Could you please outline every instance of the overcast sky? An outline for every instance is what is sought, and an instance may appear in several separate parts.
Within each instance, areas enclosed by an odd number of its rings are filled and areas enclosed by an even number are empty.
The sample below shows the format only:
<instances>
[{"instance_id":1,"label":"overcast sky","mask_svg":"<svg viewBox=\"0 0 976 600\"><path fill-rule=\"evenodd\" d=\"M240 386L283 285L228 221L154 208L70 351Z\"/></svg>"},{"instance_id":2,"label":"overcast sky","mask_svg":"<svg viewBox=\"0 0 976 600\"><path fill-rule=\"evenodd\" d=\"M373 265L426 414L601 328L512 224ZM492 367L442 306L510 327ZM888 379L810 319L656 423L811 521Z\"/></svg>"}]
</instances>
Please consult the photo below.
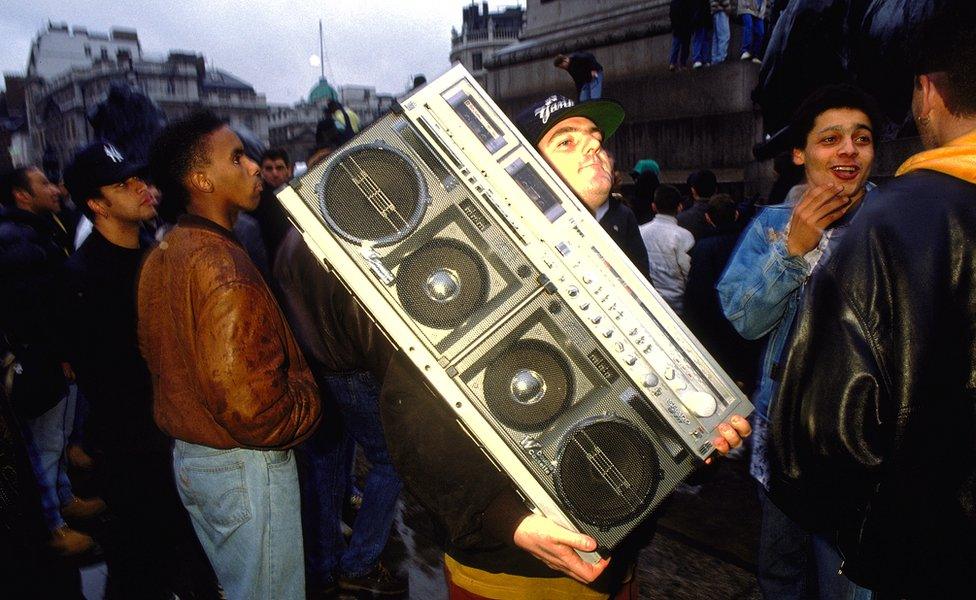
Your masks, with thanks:
<instances>
[{"instance_id":1,"label":"overcast sky","mask_svg":"<svg viewBox=\"0 0 976 600\"><path fill-rule=\"evenodd\" d=\"M319 54L318 19L323 19L326 75L332 85L358 84L375 86L379 92L398 93L406 89L414 74L423 73L430 79L449 69L450 35L452 25L460 30L462 8L471 0L244 0L174 0L170 2L131 0L80 2L34 0L23 2L7 2L0 16L0 71L24 73L32 39L50 21L85 27L91 32L107 33L112 26L136 28L144 54L163 56L173 48L204 54L209 64L226 70L249 83L272 103L293 103L306 96L319 77L319 67L311 65L310 56ZM523 4L523 0L490 0L489 8Z\"/></svg>"}]
</instances>

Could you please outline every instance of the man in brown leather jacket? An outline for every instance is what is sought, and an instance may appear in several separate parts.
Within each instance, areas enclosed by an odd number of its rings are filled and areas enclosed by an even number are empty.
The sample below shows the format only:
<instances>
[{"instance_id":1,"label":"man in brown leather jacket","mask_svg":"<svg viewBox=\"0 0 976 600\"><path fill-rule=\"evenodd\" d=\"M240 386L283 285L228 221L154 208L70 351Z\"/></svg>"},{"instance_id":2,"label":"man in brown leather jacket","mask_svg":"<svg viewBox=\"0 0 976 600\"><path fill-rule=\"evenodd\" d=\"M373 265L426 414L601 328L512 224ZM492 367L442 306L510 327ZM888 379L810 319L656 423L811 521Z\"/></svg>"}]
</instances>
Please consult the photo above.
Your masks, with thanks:
<instances>
[{"instance_id":1,"label":"man in brown leather jacket","mask_svg":"<svg viewBox=\"0 0 976 600\"><path fill-rule=\"evenodd\" d=\"M228 598L303 599L305 595L298 482L292 447L310 435L318 424L320 409L316 384L273 296L231 230L238 211L256 208L261 188L257 164L246 157L240 138L221 120L206 111L167 125L152 147L149 166L165 202L181 203L187 212L146 259L138 283L138 342L151 374L154 397L154 417L161 430L175 438L174 467L180 496Z\"/></svg>"}]
</instances>

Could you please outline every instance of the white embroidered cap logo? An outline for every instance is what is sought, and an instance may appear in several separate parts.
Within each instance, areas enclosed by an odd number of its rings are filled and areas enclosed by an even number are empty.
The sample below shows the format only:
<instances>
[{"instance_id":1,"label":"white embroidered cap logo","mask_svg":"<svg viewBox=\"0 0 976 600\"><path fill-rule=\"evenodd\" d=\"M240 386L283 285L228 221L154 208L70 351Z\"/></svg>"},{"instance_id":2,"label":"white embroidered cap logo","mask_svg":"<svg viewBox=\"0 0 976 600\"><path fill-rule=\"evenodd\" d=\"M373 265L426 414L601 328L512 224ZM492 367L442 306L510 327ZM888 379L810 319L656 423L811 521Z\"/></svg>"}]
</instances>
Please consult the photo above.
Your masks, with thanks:
<instances>
[{"instance_id":1,"label":"white embroidered cap logo","mask_svg":"<svg viewBox=\"0 0 976 600\"><path fill-rule=\"evenodd\" d=\"M109 159L116 163L122 163L124 159L120 152L113 145L109 144L105 144L103 148L106 155Z\"/></svg>"},{"instance_id":2,"label":"white embroidered cap logo","mask_svg":"<svg viewBox=\"0 0 976 600\"><path fill-rule=\"evenodd\" d=\"M536 116L540 118L543 124L546 124L552 114L557 111L566 108L574 106L575 104L572 100L555 95L553 95L546 99L545 103L539 108L534 111Z\"/></svg>"}]
</instances>

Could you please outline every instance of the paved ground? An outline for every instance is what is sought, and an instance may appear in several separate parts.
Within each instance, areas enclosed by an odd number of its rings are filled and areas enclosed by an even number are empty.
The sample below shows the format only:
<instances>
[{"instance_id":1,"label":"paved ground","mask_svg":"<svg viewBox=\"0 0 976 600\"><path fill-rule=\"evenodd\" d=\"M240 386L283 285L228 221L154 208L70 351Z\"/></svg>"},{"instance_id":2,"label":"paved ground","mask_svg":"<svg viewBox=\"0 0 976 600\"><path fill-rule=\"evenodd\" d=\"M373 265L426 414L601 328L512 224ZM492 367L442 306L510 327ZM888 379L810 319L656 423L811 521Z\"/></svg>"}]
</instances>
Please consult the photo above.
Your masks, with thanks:
<instances>
[{"instance_id":1,"label":"paved ground","mask_svg":"<svg viewBox=\"0 0 976 600\"><path fill-rule=\"evenodd\" d=\"M639 555L638 574L641 598L679 600L760 599L755 573L755 560L758 535L758 508L753 481L748 477L745 461L723 460L700 477L700 491L687 487L676 493L661 512L657 533ZM395 541L390 550L391 557L410 578L411 599L437 600L445 598L441 556L428 537L430 525L421 509L407 499L396 524L403 545Z\"/></svg>"},{"instance_id":2,"label":"paved ground","mask_svg":"<svg viewBox=\"0 0 976 600\"><path fill-rule=\"evenodd\" d=\"M755 560L758 535L758 509L754 485L748 476L745 461L720 460L717 465L695 476L697 486L687 486L675 493L660 512L657 532L640 554L637 571L641 598L652 600L740 600L760 598L755 575ZM441 553L431 540L431 524L423 510L406 496L401 502L396 525L397 534L388 549L389 561L409 576L411 600L445 600ZM82 570L86 598L94 600L102 597L106 573L104 563L93 563Z\"/></svg>"}]
</instances>

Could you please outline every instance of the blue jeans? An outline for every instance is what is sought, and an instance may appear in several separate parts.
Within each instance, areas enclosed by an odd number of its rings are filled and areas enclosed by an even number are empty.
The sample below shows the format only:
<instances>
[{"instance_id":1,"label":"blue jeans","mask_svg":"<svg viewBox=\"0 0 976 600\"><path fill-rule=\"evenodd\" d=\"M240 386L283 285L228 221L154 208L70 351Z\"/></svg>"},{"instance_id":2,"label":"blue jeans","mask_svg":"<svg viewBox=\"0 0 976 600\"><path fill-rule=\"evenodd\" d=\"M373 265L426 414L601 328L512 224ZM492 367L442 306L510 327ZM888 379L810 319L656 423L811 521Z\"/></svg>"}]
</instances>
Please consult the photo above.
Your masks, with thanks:
<instances>
[{"instance_id":1,"label":"blue jeans","mask_svg":"<svg viewBox=\"0 0 976 600\"><path fill-rule=\"evenodd\" d=\"M74 498L70 481L67 474L67 463L64 451L73 428L77 387L71 384L66 397L46 412L37 417L25 421L23 431L34 474L39 488L44 516L48 527L53 530L65 524L60 512L61 506L71 502Z\"/></svg>"},{"instance_id":2,"label":"blue jeans","mask_svg":"<svg viewBox=\"0 0 976 600\"><path fill-rule=\"evenodd\" d=\"M723 11L719 11L713 14L713 36L711 54L711 61L713 65L722 62L726 59L730 38L730 27L728 14Z\"/></svg>"},{"instance_id":3,"label":"blue jeans","mask_svg":"<svg viewBox=\"0 0 976 600\"><path fill-rule=\"evenodd\" d=\"M763 19L747 14L742 15L743 36L742 43L742 52L748 51L754 58L761 58L762 46L765 29L765 22Z\"/></svg>"},{"instance_id":4,"label":"blue jeans","mask_svg":"<svg viewBox=\"0 0 976 600\"><path fill-rule=\"evenodd\" d=\"M673 34L669 62L671 66L678 67L682 67L686 65L688 58L690 41L687 36L681 36Z\"/></svg>"},{"instance_id":5,"label":"blue jeans","mask_svg":"<svg viewBox=\"0 0 976 600\"><path fill-rule=\"evenodd\" d=\"M588 83L583 85L580 91L579 101L593 100L600 99L602 95L603 70L599 70L594 78Z\"/></svg>"},{"instance_id":6,"label":"blue jeans","mask_svg":"<svg viewBox=\"0 0 976 600\"><path fill-rule=\"evenodd\" d=\"M837 550L825 538L807 532L776 507L766 494L765 489L760 486L759 493L761 511L760 542L758 561L758 581L764 598L793 599L799 600L814 597L824 600L848 600L855 597L855 590L860 588L838 573L842 560Z\"/></svg>"},{"instance_id":7,"label":"blue jeans","mask_svg":"<svg viewBox=\"0 0 976 600\"><path fill-rule=\"evenodd\" d=\"M232 600L304 600L305 594L299 488L294 453L290 450L217 449L176 440L173 452L173 463L179 495L190 516L194 530L228 598Z\"/></svg>"},{"instance_id":8,"label":"blue jeans","mask_svg":"<svg viewBox=\"0 0 976 600\"><path fill-rule=\"evenodd\" d=\"M692 61L697 63L708 64L711 62L711 30L707 27L702 27L695 30L692 41Z\"/></svg>"},{"instance_id":9,"label":"blue jeans","mask_svg":"<svg viewBox=\"0 0 976 600\"><path fill-rule=\"evenodd\" d=\"M341 429L324 422L321 428L300 447L305 467L303 474L303 516L308 537L308 567L310 584L324 587L331 584L336 573L355 578L374 569L388 540L402 483L395 472L388 453L378 408L379 384L369 373L363 373L329 376L323 378L341 416ZM342 507L347 491L348 468L356 442L361 447L371 466L363 488L363 503L352 526L353 533L347 547L341 533L340 522Z\"/></svg>"}]
</instances>

